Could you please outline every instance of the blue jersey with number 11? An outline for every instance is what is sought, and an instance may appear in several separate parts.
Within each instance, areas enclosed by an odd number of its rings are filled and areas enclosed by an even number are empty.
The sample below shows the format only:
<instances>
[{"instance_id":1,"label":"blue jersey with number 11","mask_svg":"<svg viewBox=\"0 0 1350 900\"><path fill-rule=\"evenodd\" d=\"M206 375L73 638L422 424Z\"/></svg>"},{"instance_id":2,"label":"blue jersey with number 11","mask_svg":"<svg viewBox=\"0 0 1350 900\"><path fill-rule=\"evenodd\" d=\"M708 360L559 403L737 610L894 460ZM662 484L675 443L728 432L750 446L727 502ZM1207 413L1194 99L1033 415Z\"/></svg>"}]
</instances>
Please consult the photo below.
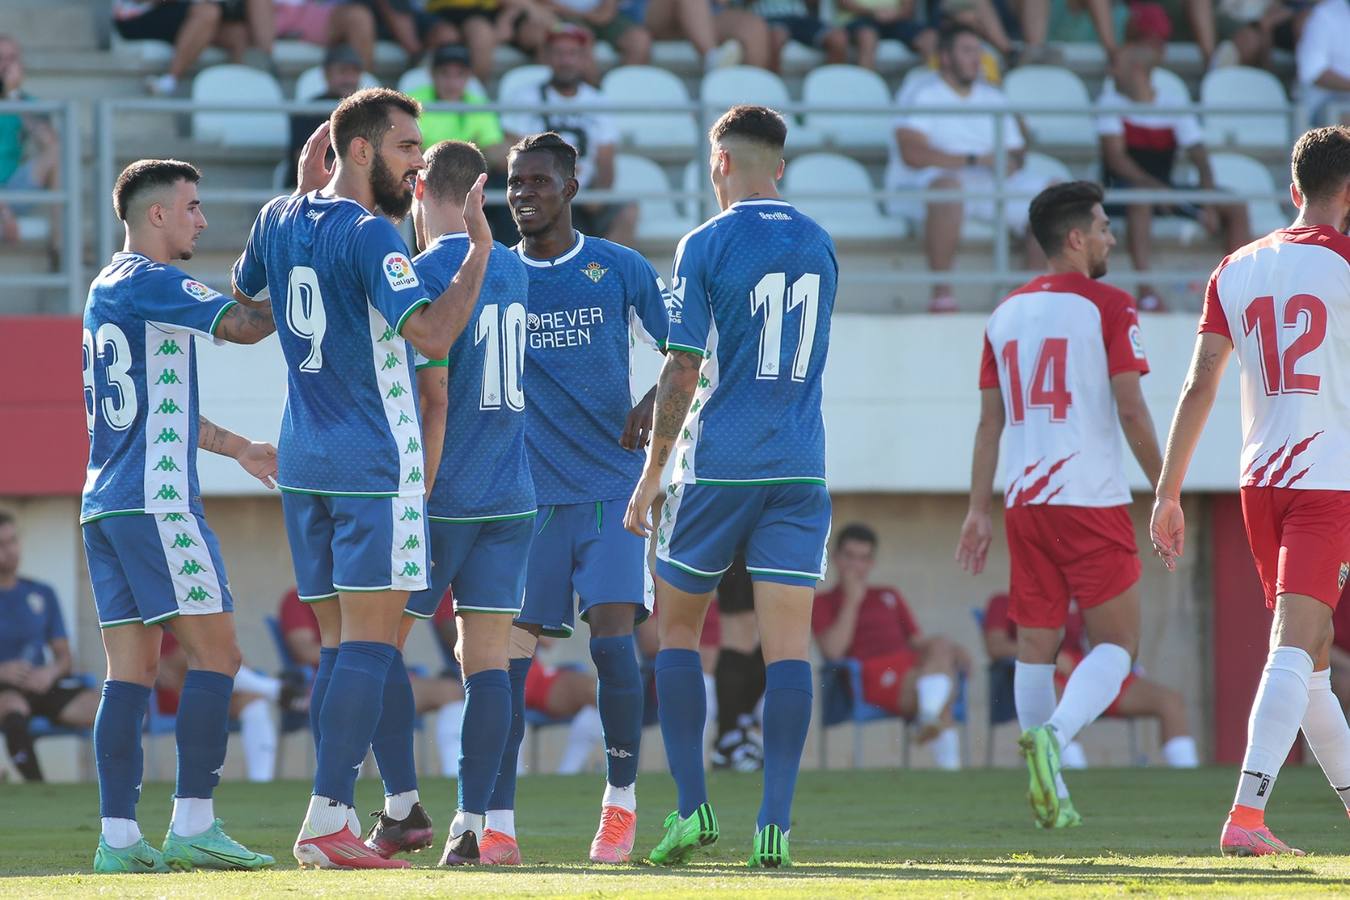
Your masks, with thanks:
<instances>
[{"instance_id":1,"label":"blue jersey with number 11","mask_svg":"<svg viewBox=\"0 0 1350 900\"><path fill-rule=\"evenodd\" d=\"M736 203L684 237L677 248L668 314L670 326L667 348L704 354L696 394L676 447L675 480L686 483L720 484L825 483L824 425L821 410L822 385L838 271L832 240L818 224L782 200L748 200Z\"/></svg>"}]
</instances>

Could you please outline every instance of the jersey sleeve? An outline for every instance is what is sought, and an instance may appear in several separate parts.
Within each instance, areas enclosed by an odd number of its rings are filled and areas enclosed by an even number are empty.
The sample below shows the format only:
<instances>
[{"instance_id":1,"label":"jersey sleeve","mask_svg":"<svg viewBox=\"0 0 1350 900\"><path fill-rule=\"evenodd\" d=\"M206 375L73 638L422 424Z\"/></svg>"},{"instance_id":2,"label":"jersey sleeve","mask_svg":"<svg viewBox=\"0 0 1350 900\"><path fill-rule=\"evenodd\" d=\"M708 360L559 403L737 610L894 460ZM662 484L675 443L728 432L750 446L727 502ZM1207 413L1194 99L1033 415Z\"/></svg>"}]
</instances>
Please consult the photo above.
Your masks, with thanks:
<instances>
[{"instance_id":1,"label":"jersey sleeve","mask_svg":"<svg viewBox=\"0 0 1350 900\"><path fill-rule=\"evenodd\" d=\"M400 334L409 315L422 306L431 302L409 256L405 243L392 224L384 218L372 216L361 222L355 244L354 260L358 276L365 290L368 300L381 314L389 325Z\"/></svg>"},{"instance_id":2,"label":"jersey sleeve","mask_svg":"<svg viewBox=\"0 0 1350 900\"><path fill-rule=\"evenodd\" d=\"M664 347L670 330L667 305L669 294L663 281L648 261L644 258L635 254L628 293L626 300L630 312L629 318L633 333L647 344L658 349Z\"/></svg>"},{"instance_id":3,"label":"jersey sleeve","mask_svg":"<svg viewBox=\"0 0 1350 900\"><path fill-rule=\"evenodd\" d=\"M60 605L54 591L49 587L44 587L43 593L46 610L46 622L45 637L48 642L67 638L67 633Z\"/></svg>"},{"instance_id":4,"label":"jersey sleeve","mask_svg":"<svg viewBox=\"0 0 1350 900\"><path fill-rule=\"evenodd\" d=\"M1227 317L1219 298L1217 285L1219 273L1216 271L1209 280L1206 289L1199 326L1198 333L1212 333L1221 335L1232 341L1232 335Z\"/></svg>"},{"instance_id":5,"label":"jersey sleeve","mask_svg":"<svg viewBox=\"0 0 1350 900\"><path fill-rule=\"evenodd\" d=\"M666 342L666 348L706 355L711 319L711 309L705 272L706 265L701 242L691 241L688 234L678 248L673 268L672 283L667 295L667 314L669 330Z\"/></svg>"},{"instance_id":6,"label":"jersey sleeve","mask_svg":"<svg viewBox=\"0 0 1350 900\"><path fill-rule=\"evenodd\" d=\"M987 333L986 332L984 339L979 378L979 389L996 389L1000 388L997 359Z\"/></svg>"},{"instance_id":7,"label":"jersey sleeve","mask_svg":"<svg viewBox=\"0 0 1350 900\"><path fill-rule=\"evenodd\" d=\"M840 605L836 596L831 594L818 594L812 606L812 614L811 625L813 634L819 635L831 627L837 618Z\"/></svg>"},{"instance_id":8,"label":"jersey sleeve","mask_svg":"<svg viewBox=\"0 0 1350 900\"><path fill-rule=\"evenodd\" d=\"M1149 367L1143 346L1136 312L1133 306L1125 302L1120 302L1113 305L1109 313L1103 320L1103 337L1107 353L1108 373L1111 377L1126 372L1135 371L1142 375L1148 373Z\"/></svg>"},{"instance_id":9,"label":"jersey sleeve","mask_svg":"<svg viewBox=\"0 0 1350 900\"><path fill-rule=\"evenodd\" d=\"M232 271L233 284L239 291L250 298L255 298L268 286L264 255L263 236L265 221L271 208L270 202L259 213L252 226L244 250L234 264Z\"/></svg>"},{"instance_id":10,"label":"jersey sleeve","mask_svg":"<svg viewBox=\"0 0 1350 900\"><path fill-rule=\"evenodd\" d=\"M138 292L140 311L147 322L193 331L203 336L213 338L221 317L238 302L229 298L173 267L166 267L147 274L152 280L148 291Z\"/></svg>"}]
</instances>

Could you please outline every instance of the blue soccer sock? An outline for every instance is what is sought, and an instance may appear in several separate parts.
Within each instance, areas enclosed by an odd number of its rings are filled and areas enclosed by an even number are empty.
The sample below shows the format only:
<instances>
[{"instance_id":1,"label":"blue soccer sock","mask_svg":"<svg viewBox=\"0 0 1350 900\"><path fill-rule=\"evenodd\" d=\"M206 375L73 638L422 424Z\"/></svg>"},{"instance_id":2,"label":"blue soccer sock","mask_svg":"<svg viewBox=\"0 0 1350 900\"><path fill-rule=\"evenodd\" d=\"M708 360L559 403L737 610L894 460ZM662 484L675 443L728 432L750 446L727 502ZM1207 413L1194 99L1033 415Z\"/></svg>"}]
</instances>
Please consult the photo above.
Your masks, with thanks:
<instances>
[{"instance_id":1,"label":"blue soccer sock","mask_svg":"<svg viewBox=\"0 0 1350 900\"><path fill-rule=\"evenodd\" d=\"M220 771L224 765L228 738L230 702L234 684L233 677L218 672L193 669L186 673L176 716L177 780L175 797L209 799L220 780Z\"/></svg>"},{"instance_id":2,"label":"blue soccer sock","mask_svg":"<svg viewBox=\"0 0 1350 900\"><path fill-rule=\"evenodd\" d=\"M622 636L591 638L589 647L598 675L597 700L605 741L608 785L622 788L635 784L638 771L638 759L642 728L644 696L642 677L636 656L634 637L630 634Z\"/></svg>"},{"instance_id":3,"label":"blue soccer sock","mask_svg":"<svg viewBox=\"0 0 1350 900\"><path fill-rule=\"evenodd\" d=\"M316 751L320 743L321 735L320 715L325 697L332 678L333 669L337 659L338 648L322 647L320 651L320 660L314 676L311 692L309 716L312 735Z\"/></svg>"},{"instance_id":4,"label":"blue soccer sock","mask_svg":"<svg viewBox=\"0 0 1350 900\"><path fill-rule=\"evenodd\" d=\"M525 731L525 684L533 658L511 658L508 668L511 713L507 738L502 750L500 764L491 796L487 805L488 810L514 810L519 753Z\"/></svg>"},{"instance_id":5,"label":"blue soccer sock","mask_svg":"<svg viewBox=\"0 0 1350 900\"><path fill-rule=\"evenodd\" d=\"M703 732L706 715L706 700L700 654L696 650L662 649L656 657L656 679L660 725L670 770L676 783L680 817L689 817L708 798L703 763Z\"/></svg>"},{"instance_id":6,"label":"blue soccer sock","mask_svg":"<svg viewBox=\"0 0 1350 900\"><path fill-rule=\"evenodd\" d=\"M150 688L129 682L109 680L104 683L93 731L93 741L100 795L100 816L104 818L134 819L143 775L143 756L141 733L151 693Z\"/></svg>"},{"instance_id":7,"label":"blue soccer sock","mask_svg":"<svg viewBox=\"0 0 1350 900\"><path fill-rule=\"evenodd\" d=\"M803 660L781 660L766 667L766 684L763 713L764 766L763 773L763 799L757 822L757 829L773 823L786 832L790 827L791 807L802 754L810 724L813 697L810 662Z\"/></svg>"},{"instance_id":8,"label":"blue soccer sock","mask_svg":"<svg viewBox=\"0 0 1350 900\"><path fill-rule=\"evenodd\" d=\"M506 669L487 669L468 677L464 683L465 696L458 780L458 810L480 815L486 813L503 760L503 752L508 743L513 717L511 680Z\"/></svg>"},{"instance_id":9,"label":"blue soccer sock","mask_svg":"<svg viewBox=\"0 0 1350 900\"><path fill-rule=\"evenodd\" d=\"M382 710L371 745L384 784L385 794L390 796L417 789L418 784L415 764L414 741L415 701L402 653L396 650L386 675L382 698Z\"/></svg>"},{"instance_id":10,"label":"blue soccer sock","mask_svg":"<svg viewBox=\"0 0 1350 900\"><path fill-rule=\"evenodd\" d=\"M369 748L380 716L386 676L396 652L394 645L365 641L346 641L340 645L328 691L320 714L322 739L319 745L313 793L348 806L354 805L354 787L359 770Z\"/></svg>"}]
</instances>

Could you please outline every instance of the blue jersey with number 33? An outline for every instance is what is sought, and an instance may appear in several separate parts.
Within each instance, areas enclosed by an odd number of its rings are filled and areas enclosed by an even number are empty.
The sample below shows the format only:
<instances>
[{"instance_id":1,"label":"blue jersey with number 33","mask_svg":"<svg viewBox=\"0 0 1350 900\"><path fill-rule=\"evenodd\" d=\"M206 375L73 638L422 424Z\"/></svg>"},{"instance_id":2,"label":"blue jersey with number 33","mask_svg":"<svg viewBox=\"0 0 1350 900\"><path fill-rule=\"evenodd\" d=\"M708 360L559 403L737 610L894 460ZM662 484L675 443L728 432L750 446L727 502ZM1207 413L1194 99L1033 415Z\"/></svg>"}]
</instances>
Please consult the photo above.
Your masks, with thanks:
<instances>
[{"instance_id":1,"label":"blue jersey with number 33","mask_svg":"<svg viewBox=\"0 0 1350 900\"><path fill-rule=\"evenodd\" d=\"M821 409L822 385L838 271L832 240L818 224L782 200L740 201L685 236L677 248L670 294L668 348L704 354L694 401L676 446L676 482L713 484L825 483L825 438Z\"/></svg>"}]
</instances>

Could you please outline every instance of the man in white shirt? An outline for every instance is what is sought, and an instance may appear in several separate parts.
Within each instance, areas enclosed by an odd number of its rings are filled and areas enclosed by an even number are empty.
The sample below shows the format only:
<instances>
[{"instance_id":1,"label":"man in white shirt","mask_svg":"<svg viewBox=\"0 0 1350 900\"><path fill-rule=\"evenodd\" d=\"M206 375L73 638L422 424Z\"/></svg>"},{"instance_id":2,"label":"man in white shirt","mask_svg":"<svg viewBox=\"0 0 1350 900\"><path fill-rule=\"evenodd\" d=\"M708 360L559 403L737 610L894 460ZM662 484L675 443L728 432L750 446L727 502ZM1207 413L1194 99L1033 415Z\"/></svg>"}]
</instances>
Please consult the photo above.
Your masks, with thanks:
<instances>
[{"instance_id":1,"label":"man in white shirt","mask_svg":"<svg viewBox=\"0 0 1350 900\"><path fill-rule=\"evenodd\" d=\"M534 105L546 107L543 113L510 113L503 116L502 123L509 144L527 135L550 131L556 132L577 150L576 176L580 189L609 190L613 188L618 131L612 117L596 108L606 102L600 91L583 81L583 75L591 58L591 34L577 25L560 25L549 34L543 60L551 68L549 80L521 90L502 101L514 105ZM583 233L605 238L630 247L633 243L637 218L636 202L577 203L572 206L573 222Z\"/></svg>"},{"instance_id":2,"label":"man in white shirt","mask_svg":"<svg viewBox=\"0 0 1350 900\"><path fill-rule=\"evenodd\" d=\"M930 270L943 273L953 267L964 215L992 223L996 204L988 197L994 186L996 127L1001 129L1006 161L1005 187L1022 195L1005 202L1005 221L1015 232L1025 232L1030 198L1050 184L1052 179L1022 169L1025 141L1013 115L928 113L924 108L964 106L982 107L1007 105L1007 98L1000 90L980 80L982 44L975 31L960 25L944 29L939 40L939 72L912 85L897 102L904 112L894 120L895 133L886 173L887 191L922 188L966 190L966 201L935 201L924 204L908 199L886 203L889 214L924 219L924 244ZM933 284L930 312L954 312L959 308L949 283ZM1027 267L1040 268L1044 263L1044 255L1028 235Z\"/></svg>"},{"instance_id":3,"label":"man in white shirt","mask_svg":"<svg viewBox=\"0 0 1350 900\"><path fill-rule=\"evenodd\" d=\"M1301 92L1301 102L1306 106L1313 124L1333 124L1333 118L1343 123L1350 122L1350 40L1350 0L1322 0L1309 15L1301 34L1296 51L1297 77Z\"/></svg>"}]
</instances>

